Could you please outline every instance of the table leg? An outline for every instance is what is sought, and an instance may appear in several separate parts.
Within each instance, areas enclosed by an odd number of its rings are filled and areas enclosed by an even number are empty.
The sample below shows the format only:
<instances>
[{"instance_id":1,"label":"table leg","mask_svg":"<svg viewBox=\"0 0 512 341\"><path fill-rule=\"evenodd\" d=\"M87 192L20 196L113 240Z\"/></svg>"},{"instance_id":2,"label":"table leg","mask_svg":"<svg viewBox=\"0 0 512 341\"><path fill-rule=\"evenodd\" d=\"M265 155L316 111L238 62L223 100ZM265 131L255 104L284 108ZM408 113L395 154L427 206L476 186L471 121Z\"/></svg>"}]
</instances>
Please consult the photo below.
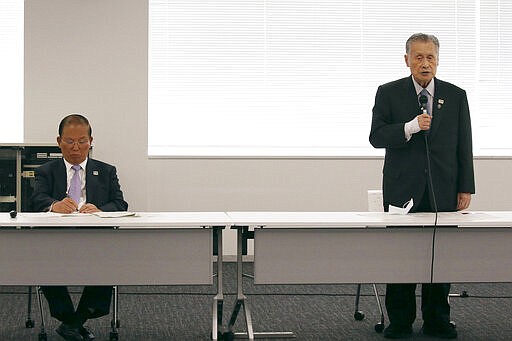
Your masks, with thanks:
<instances>
[{"instance_id":1,"label":"table leg","mask_svg":"<svg viewBox=\"0 0 512 341\"><path fill-rule=\"evenodd\" d=\"M225 227L214 227L214 231L216 232L218 250L217 263L217 293L213 300L213 307L212 330L212 340L218 340L220 335L222 335L221 330L222 326L223 304L223 258L222 235L222 229Z\"/></svg>"},{"instance_id":2,"label":"table leg","mask_svg":"<svg viewBox=\"0 0 512 341\"><path fill-rule=\"evenodd\" d=\"M243 253L242 249L243 237L243 226L237 227L237 299L228 326L227 339L232 338L243 338L252 341L256 338L294 338L297 336L292 332L254 332L253 330L251 314L247 298L243 293L243 264L242 259ZM245 318L246 328L247 332L233 333L233 327L242 306L243 306Z\"/></svg>"}]
</instances>

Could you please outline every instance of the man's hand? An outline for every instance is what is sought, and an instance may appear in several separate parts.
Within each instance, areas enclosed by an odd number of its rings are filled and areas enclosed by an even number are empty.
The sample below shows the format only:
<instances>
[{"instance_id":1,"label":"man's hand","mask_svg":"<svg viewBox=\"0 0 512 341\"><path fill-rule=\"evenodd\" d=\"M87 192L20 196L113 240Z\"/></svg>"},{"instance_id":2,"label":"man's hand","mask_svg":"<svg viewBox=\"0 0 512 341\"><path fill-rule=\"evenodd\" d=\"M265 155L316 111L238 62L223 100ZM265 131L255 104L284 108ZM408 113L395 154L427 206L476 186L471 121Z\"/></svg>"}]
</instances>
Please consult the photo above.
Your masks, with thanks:
<instances>
[{"instance_id":1,"label":"man's hand","mask_svg":"<svg viewBox=\"0 0 512 341\"><path fill-rule=\"evenodd\" d=\"M51 208L52 213L53 212L66 214L76 212L78 206L76 202L72 199L68 197L67 197L63 199L64 200L54 202Z\"/></svg>"},{"instance_id":2,"label":"man's hand","mask_svg":"<svg viewBox=\"0 0 512 341\"><path fill-rule=\"evenodd\" d=\"M470 204L471 200L471 194L469 193L458 193L457 198L457 210L463 210L468 208Z\"/></svg>"},{"instance_id":3,"label":"man's hand","mask_svg":"<svg viewBox=\"0 0 512 341\"><path fill-rule=\"evenodd\" d=\"M431 116L425 113L424 113L417 116L418 123L421 130L426 130L430 129L431 121Z\"/></svg>"},{"instance_id":4,"label":"man's hand","mask_svg":"<svg viewBox=\"0 0 512 341\"><path fill-rule=\"evenodd\" d=\"M94 204L88 203L84 204L78 211L78 206L76 202L72 199L67 197L60 201L56 201L52 206L51 211L53 212L66 214L78 212L83 213L89 213L100 212L101 210L97 208Z\"/></svg>"},{"instance_id":5,"label":"man's hand","mask_svg":"<svg viewBox=\"0 0 512 341\"><path fill-rule=\"evenodd\" d=\"M79 212L82 213L89 213L100 212L101 210L97 208L94 204L89 203L85 203L80 209Z\"/></svg>"}]
</instances>

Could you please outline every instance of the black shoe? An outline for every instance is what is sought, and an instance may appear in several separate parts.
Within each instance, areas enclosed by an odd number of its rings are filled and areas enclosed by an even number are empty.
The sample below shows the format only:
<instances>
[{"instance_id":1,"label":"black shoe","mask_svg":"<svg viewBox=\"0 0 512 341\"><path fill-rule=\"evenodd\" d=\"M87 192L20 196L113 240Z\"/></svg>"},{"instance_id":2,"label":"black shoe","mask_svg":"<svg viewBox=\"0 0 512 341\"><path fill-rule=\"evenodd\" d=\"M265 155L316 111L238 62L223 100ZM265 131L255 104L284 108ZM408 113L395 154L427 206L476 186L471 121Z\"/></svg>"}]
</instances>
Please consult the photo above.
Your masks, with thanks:
<instances>
[{"instance_id":1,"label":"black shoe","mask_svg":"<svg viewBox=\"0 0 512 341\"><path fill-rule=\"evenodd\" d=\"M425 323L422 328L422 333L425 335L443 339L455 339L459 336L453 324L446 322L442 322L444 323L439 323L431 325Z\"/></svg>"},{"instance_id":2,"label":"black shoe","mask_svg":"<svg viewBox=\"0 0 512 341\"><path fill-rule=\"evenodd\" d=\"M395 324L391 324L386 328L385 329L383 334L385 338L392 339L399 339L406 338L412 335L412 327L410 326L403 327Z\"/></svg>"},{"instance_id":3,"label":"black shoe","mask_svg":"<svg viewBox=\"0 0 512 341\"><path fill-rule=\"evenodd\" d=\"M80 326L79 328L79 332L83 339L87 341L90 341L94 340L95 336L89 328L85 326Z\"/></svg>"},{"instance_id":4,"label":"black shoe","mask_svg":"<svg viewBox=\"0 0 512 341\"><path fill-rule=\"evenodd\" d=\"M84 339L80 333L78 327L73 326L68 324L62 323L56 330L57 333L63 338L68 341L84 341Z\"/></svg>"}]
</instances>

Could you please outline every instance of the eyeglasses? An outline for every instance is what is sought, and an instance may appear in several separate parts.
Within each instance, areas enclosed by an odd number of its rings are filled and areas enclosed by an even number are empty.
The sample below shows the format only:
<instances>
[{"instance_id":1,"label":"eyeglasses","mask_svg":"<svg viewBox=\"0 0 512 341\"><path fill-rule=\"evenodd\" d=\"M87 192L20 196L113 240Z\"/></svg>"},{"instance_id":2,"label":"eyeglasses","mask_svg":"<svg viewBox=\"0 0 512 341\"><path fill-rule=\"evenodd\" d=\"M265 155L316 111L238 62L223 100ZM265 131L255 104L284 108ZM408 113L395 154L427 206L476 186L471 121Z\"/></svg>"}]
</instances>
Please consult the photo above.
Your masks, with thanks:
<instances>
[{"instance_id":1,"label":"eyeglasses","mask_svg":"<svg viewBox=\"0 0 512 341\"><path fill-rule=\"evenodd\" d=\"M84 146L88 144L89 144L89 139L80 139L77 141L70 139L64 139L66 140L62 140L66 145L73 146L76 144L78 144L78 146Z\"/></svg>"}]
</instances>

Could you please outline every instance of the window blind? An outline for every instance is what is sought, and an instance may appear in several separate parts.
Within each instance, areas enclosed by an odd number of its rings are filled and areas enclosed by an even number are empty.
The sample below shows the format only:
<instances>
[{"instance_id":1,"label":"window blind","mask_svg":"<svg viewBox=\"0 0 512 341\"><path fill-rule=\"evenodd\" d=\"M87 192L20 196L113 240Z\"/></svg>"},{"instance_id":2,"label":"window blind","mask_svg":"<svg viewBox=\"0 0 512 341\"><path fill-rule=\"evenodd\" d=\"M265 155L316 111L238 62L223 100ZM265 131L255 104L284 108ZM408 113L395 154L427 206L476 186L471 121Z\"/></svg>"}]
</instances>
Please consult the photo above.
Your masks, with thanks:
<instances>
[{"instance_id":1,"label":"window blind","mask_svg":"<svg viewBox=\"0 0 512 341\"><path fill-rule=\"evenodd\" d=\"M148 131L148 155L156 157L328 157L382 155L383 151L372 148L368 141L374 97L378 85L410 75L404 61L405 42L412 33L421 32L436 34L441 44L437 78L454 83L467 91L472 118L475 155L512 155L512 140L507 135L512 109L507 99L511 81L512 64L509 60L512 38L512 3L496 0L461 1L453 0L432 0L427 4L402 0L381 1L377 0L342 1L336 0L181 0L150 0L149 14Z\"/></svg>"},{"instance_id":2,"label":"window blind","mask_svg":"<svg viewBox=\"0 0 512 341\"><path fill-rule=\"evenodd\" d=\"M2 123L0 126L0 143L16 143L23 142L23 120L24 114L23 110L24 76L24 20L23 16L24 0L1 0L0 5L0 91L2 97L0 104L0 115Z\"/></svg>"}]
</instances>

